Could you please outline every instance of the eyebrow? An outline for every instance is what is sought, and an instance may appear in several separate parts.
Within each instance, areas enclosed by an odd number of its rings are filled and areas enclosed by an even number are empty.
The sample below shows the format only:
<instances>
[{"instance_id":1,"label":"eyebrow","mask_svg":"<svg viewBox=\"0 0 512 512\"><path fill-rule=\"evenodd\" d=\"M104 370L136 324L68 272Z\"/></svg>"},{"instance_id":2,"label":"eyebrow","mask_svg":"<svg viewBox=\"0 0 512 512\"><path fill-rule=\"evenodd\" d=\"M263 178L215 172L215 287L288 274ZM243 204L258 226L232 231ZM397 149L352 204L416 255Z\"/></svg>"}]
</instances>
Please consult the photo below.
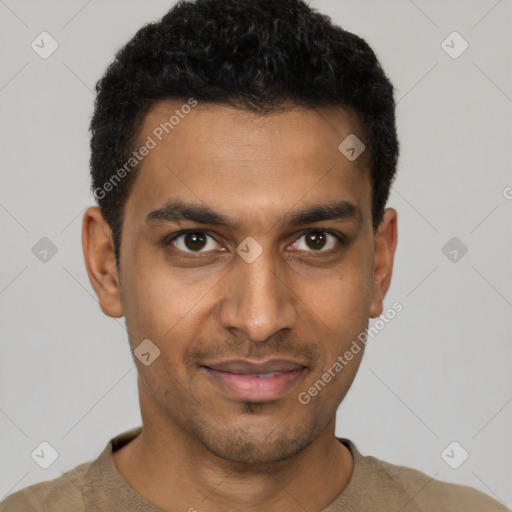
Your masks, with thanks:
<instances>
[{"instance_id":1,"label":"eyebrow","mask_svg":"<svg viewBox=\"0 0 512 512\"><path fill-rule=\"evenodd\" d=\"M162 207L151 211L146 217L146 226L151 227L167 222L192 221L199 224L226 227L233 229L239 227L240 222L230 217L216 212L210 207L194 203L187 203L177 200L171 200ZM313 223L321 221L334 220L340 221L347 220L354 220L360 223L364 219L361 210L351 202L343 200L340 201L314 205L288 212L280 219L276 220L275 227L290 226Z\"/></svg>"}]
</instances>

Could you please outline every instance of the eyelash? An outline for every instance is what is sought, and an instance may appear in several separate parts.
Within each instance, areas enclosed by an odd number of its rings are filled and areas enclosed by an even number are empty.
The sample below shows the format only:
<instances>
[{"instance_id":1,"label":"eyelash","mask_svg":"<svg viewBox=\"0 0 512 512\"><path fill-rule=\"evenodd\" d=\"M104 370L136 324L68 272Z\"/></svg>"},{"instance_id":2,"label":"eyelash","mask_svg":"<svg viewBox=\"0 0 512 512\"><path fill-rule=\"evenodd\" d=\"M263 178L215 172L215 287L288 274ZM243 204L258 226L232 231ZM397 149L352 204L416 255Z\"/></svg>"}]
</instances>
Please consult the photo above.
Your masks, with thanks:
<instances>
[{"instance_id":1,"label":"eyelash","mask_svg":"<svg viewBox=\"0 0 512 512\"><path fill-rule=\"evenodd\" d=\"M310 233L326 233L335 237L339 244L339 246L325 251L320 250L318 251L304 251L313 255L322 256L329 255L348 245L347 237L342 233L328 229L310 228L300 233L296 241ZM165 246L169 245L174 241L183 236L189 233L196 233L205 234L214 240L215 240L214 234L208 230L188 229L190 230L183 230L166 237L163 241ZM187 254L195 254L199 256L210 253L212 251L182 251L176 248L177 251Z\"/></svg>"}]
</instances>

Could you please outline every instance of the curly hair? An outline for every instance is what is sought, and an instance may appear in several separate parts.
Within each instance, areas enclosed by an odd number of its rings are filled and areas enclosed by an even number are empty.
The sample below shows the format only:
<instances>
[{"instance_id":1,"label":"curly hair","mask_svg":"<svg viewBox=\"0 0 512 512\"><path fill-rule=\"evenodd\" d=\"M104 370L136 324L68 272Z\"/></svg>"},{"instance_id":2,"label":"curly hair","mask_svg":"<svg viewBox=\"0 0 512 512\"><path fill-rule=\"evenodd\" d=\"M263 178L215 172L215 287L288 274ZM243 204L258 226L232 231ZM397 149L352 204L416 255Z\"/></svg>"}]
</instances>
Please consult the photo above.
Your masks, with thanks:
<instances>
[{"instance_id":1,"label":"curly hair","mask_svg":"<svg viewBox=\"0 0 512 512\"><path fill-rule=\"evenodd\" d=\"M375 232L382 220L391 185L395 177L399 151L395 121L394 89L369 45L361 38L332 23L330 18L313 10L303 0L181 0L161 20L144 25L127 44L117 52L115 58L97 84L94 112L90 125L91 137L91 154L90 161L92 188L99 206L112 231L116 261L119 266L123 209L136 173L136 168L106 193L96 193L131 156L142 120L152 106L163 99L190 99L236 107L264 114L276 111L286 103L308 107L339 106L354 109L360 117L370 158L370 169L372 188L372 224Z\"/></svg>"}]
</instances>

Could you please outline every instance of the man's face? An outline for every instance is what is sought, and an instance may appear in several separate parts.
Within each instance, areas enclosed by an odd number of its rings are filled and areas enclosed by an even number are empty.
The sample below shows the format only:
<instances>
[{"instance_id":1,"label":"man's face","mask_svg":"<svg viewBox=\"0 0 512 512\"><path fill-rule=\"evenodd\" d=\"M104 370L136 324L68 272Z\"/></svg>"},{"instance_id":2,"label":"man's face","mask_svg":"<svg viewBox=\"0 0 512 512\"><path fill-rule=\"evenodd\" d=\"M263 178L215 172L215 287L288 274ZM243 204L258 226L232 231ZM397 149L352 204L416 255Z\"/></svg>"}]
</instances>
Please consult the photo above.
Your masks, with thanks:
<instances>
[{"instance_id":1,"label":"man's face","mask_svg":"<svg viewBox=\"0 0 512 512\"><path fill-rule=\"evenodd\" d=\"M371 221L371 187L366 152L352 162L339 151L338 146L350 133L364 139L358 116L341 108L317 109L296 108L287 112L265 116L227 107L198 104L160 142L153 132L182 106L182 102L162 101L147 114L139 133L137 148L151 136L156 145L143 160L125 206L121 250L121 304L133 350L147 338L160 349L160 356L147 367L138 361L140 401L144 423L176 430L224 459L245 462L274 462L296 454L334 424L336 409L352 383L363 353L363 349L307 405L300 402L297 395L308 390L366 328L369 317L381 314L374 298L374 239ZM322 219L315 214L298 219L295 214L344 203L350 203L335 210L337 218ZM181 207L201 208L202 218L195 215L178 216ZM218 223L215 216L204 215L208 209L228 222ZM179 201L178 208L163 208Z\"/></svg>"}]
</instances>

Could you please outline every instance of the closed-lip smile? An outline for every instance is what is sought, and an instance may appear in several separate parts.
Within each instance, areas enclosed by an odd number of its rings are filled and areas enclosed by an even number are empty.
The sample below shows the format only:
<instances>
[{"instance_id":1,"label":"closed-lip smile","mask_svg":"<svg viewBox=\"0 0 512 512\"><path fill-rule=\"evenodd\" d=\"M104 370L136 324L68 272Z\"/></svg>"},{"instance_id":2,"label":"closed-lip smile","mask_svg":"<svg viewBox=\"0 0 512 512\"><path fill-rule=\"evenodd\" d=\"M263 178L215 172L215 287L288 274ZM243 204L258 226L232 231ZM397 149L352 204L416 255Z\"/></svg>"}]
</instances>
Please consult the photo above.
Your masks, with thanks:
<instances>
[{"instance_id":1,"label":"closed-lip smile","mask_svg":"<svg viewBox=\"0 0 512 512\"><path fill-rule=\"evenodd\" d=\"M240 359L231 359L214 362L206 362L200 365L202 369L219 383L225 392L242 400L258 402L276 400L292 388L306 371L307 366L298 361L286 359L271 359L263 361Z\"/></svg>"}]
</instances>

